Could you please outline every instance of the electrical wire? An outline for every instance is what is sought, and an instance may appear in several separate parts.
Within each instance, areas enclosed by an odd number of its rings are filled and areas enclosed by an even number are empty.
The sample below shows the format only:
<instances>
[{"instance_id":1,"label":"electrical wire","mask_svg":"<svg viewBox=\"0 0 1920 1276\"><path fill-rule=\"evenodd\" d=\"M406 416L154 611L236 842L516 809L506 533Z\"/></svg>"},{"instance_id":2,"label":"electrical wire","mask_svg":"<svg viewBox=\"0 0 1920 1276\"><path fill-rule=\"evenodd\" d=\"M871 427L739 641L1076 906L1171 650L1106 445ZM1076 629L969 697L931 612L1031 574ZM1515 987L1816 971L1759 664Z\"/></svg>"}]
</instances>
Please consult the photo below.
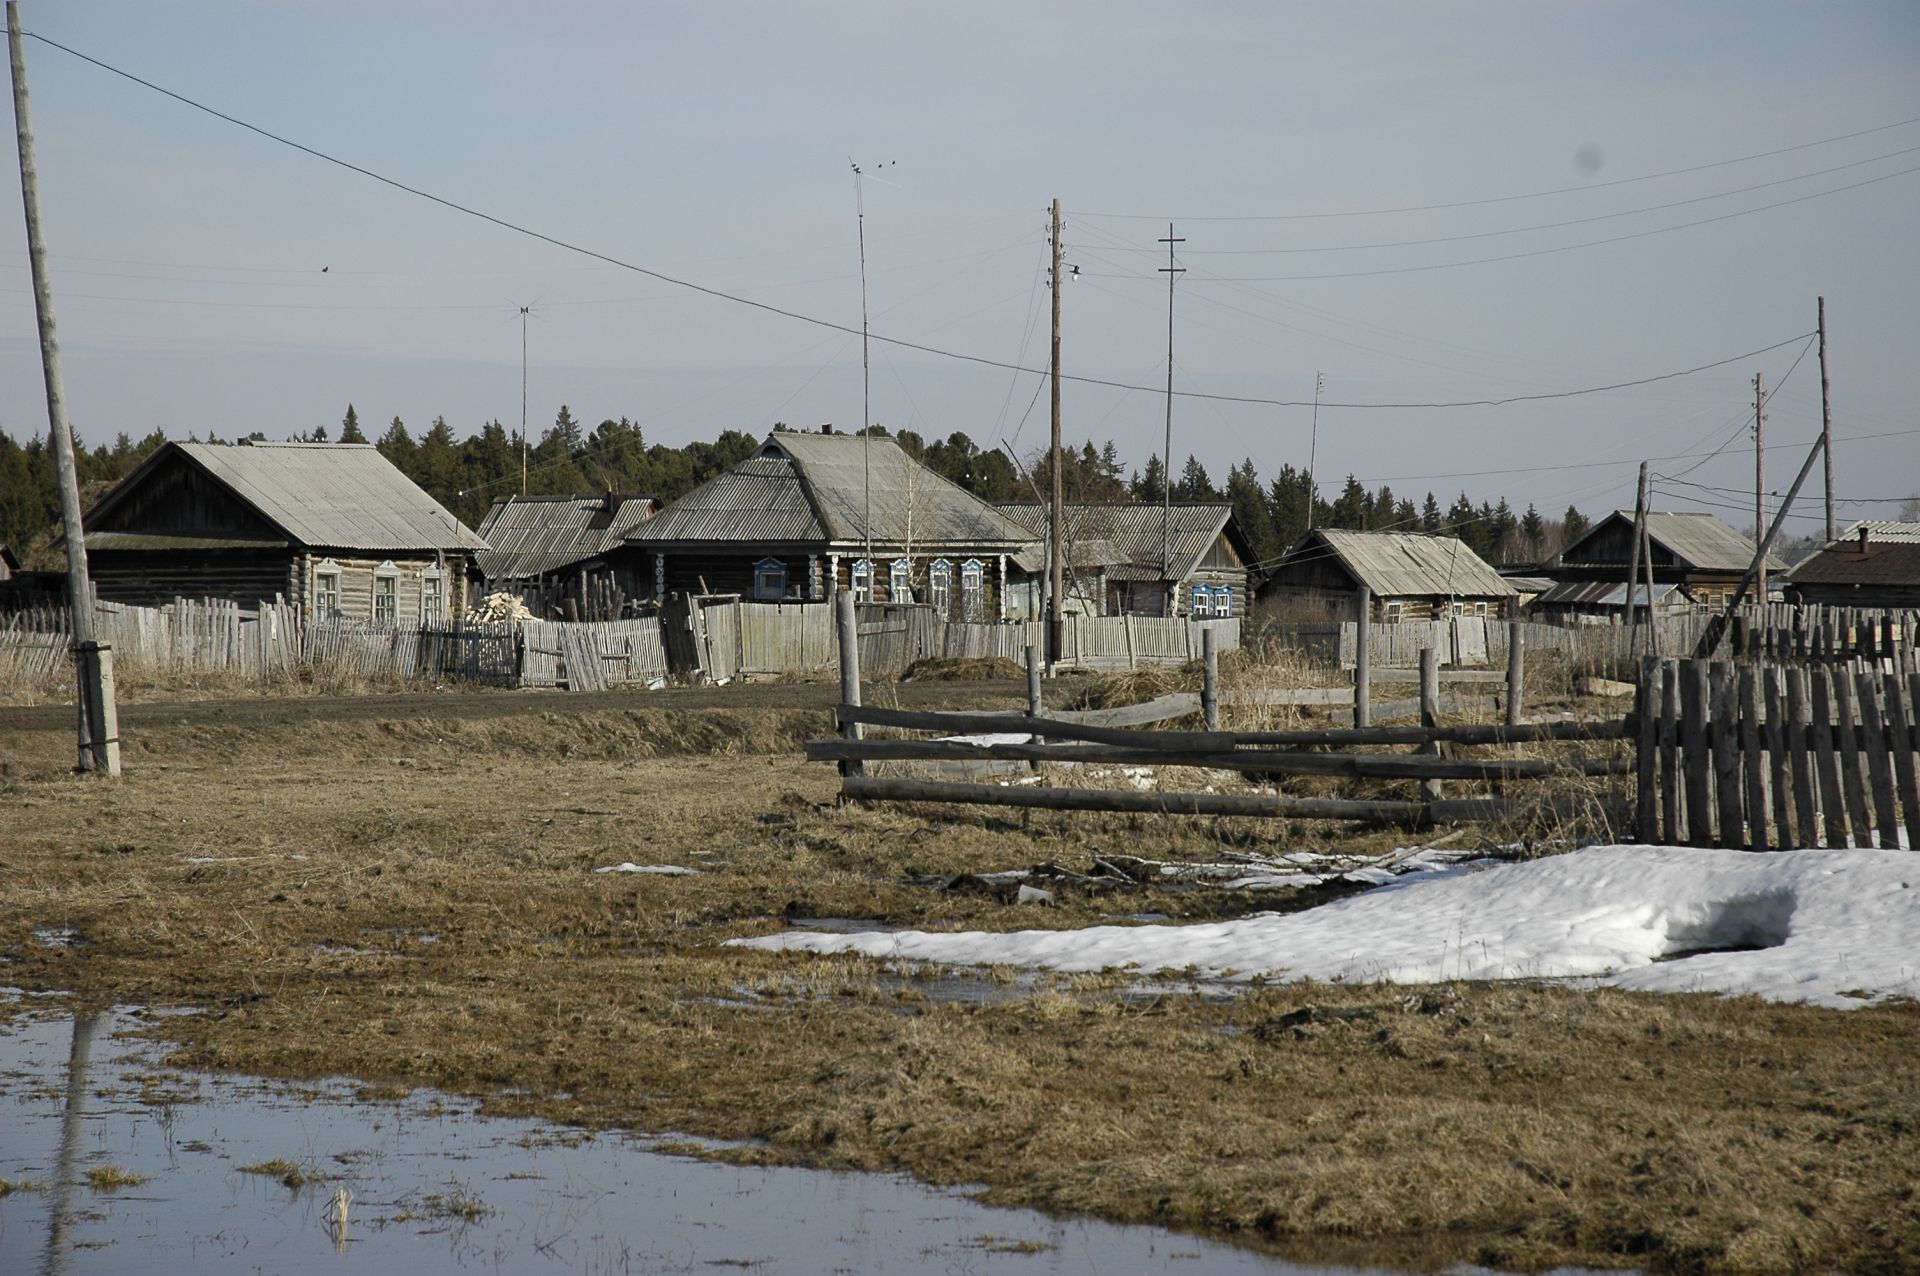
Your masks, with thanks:
<instances>
[{"instance_id":1,"label":"electrical wire","mask_svg":"<svg viewBox=\"0 0 1920 1276\"><path fill-rule=\"evenodd\" d=\"M1118 220L1229 222L1259 222L1332 219L1436 211L1500 204L1603 189L1700 172L1832 144L1920 123L1920 117L1913 118L1785 147L1655 173L1527 193L1413 206L1296 214L1184 216L1172 218L1162 215L1075 211L1077 217L1097 217Z\"/></svg>"},{"instance_id":2,"label":"electrical wire","mask_svg":"<svg viewBox=\"0 0 1920 1276\"><path fill-rule=\"evenodd\" d=\"M1217 279L1251 282L1312 281L1371 277L1428 272L1527 259L1582 249L1631 241L1721 222L1757 213L1774 210L1849 191L1920 172L1920 165L1794 198L1673 225L1570 244L1478 258L1411 266L1354 271L1262 276L1212 276ZM1151 275L1136 272L1121 277L1150 280Z\"/></svg>"},{"instance_id":3,"label":"electrical wire","mask_svg":"<svg viewBox=\"0 0 1920 1276\"><path fill-rule=\"evenodd\" d=\"M408 184L255 125L37 33L27 32L27 36L109 73L244 130L415 197L534 240L692 292L780 317L851 335L862 333L860 328L800 312L670 275L545 233ZM1328 403L1321 406L1350 409L1427 409L1501 406L1505 404L1572 397L1634 387L1688 375L1743 360L1804 338L1803 333L1775 345L1672 373L1563 392L1448 402L1406 403ZM870 339L935 356L1009 371L1038 374L1044 371L996 359L941 348L873 332ZM1310 402L1174 390L1175 397L1280 407L1308 407ZM1164 388L1062 373L1062 380L1154 395L1167 394Z\"/></svg>"}]
</instances>

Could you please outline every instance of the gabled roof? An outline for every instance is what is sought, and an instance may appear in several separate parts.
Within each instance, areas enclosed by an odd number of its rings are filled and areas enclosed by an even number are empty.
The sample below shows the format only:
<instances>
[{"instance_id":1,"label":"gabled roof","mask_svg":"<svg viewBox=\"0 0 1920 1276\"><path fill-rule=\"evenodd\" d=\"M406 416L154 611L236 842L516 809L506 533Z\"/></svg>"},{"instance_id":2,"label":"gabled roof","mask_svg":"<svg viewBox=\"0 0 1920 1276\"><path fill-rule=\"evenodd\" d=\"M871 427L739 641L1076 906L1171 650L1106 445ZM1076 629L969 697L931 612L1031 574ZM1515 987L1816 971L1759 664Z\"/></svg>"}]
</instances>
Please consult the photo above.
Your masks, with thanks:
<instances>
[{"instance_id":1,"label":"gabled roof","mask_svg":"<svg viewBox=\"0 0 1920 1276\"><path fill-rule=\"evenodd\" d=\"M686 543L858 545L869 538L868 512L873 542L920 547L1021 546L1033 536L986 503L915 460L889 438L775 432L753 456L672 503L627 538L633 544L653 546Z\"/></svg>"},{"instance_id":2,"label":"gabled roof","mask_svg":"<svg viewBox=\"0 0 1920 1276\"><path fill-rule=\"evenodd\" d=\"M1624 608L1629 587L1623 582L1595 581L1567 581L1554 584L1535 598L1534 605L1578 605L1611 608ZM1652 587L1652 598L1656 604L1664 605L1677 601L1672 597L1677 591L1681 599L1691 598L1678 584L1656 582ZM1634 607L1643 608L1647 605L1648 587L1642 583L1633 589Z\"/></svg>"},{"instance_id":3,"label":"gabled roof","mask_svg":"<svg viewBox=\"0 0 1920 1276\"><path fill-rule=\"evenodd\" d=\"M1061 510L1071 564L1150 569L1152 579L1166 579L1162 574L1163 541L1173 580L1185 580L1220 536L1226 534L1245 563L1252 555L1232 517L1232 505L1221 503L1173 503L1170 508L1157 504L1128 502L1068 503ZM1044 540L1050 530L1050 506L1042 503L1020 502L999 504L998 510L1027 529L1030 535ZM1108 554L1096 563L1087 560L1086 551L1104 543Z\"/></svg>"},{"instance_id":4,"label":"gabled roof","mask_svg":"<svg viewBox=\"0 0 1920 1276\"><path fill-rule=\"evenodd\" d=\"M1853 524L1848 531L1794 567L1788 577L1795 585L1889 585L1920 587L1920 522L1870 521ZM1866 531L1865 550L1863 554L1860 532Z\"/></svg>"},{"instance_id":5,"label":"gabled roof","mask_svg":"<svg viewBox=\"0 0 1920 1276\"><path fill-rule=\"evenodd\" d=\"M1751 566L1755 547L1752 541L1741 535L1711 514L1694 512L1647 511L1646 518L1649 541L1670 553L1677 565L1697 571L1743 573ZM1575 551L1620 519L1631 529L1635 515L1632 510L1617 510L1594 524L1585 534L1562 551L1561 562L1577 561ZM1769 555L1770 570L1784 570L1783 565Z\"/></svg>"},{"instance_id":6,"label":"gabled roof","mask_svg":"<svg viewBox=\"0 0 1920 1276\"><path fill-rule=\"evenodd\" d=\"M158 467L181 458L202 470L297 544L317 548L376 551L478 550L487 544L393 465L370 444L249 442L236 445L168 442L83 517L87 527L122 503Z\"/></svg>"},{"instance_id":7,"label":"gabled roof","mask_svg":"<svg viewBox=\"0 0 1920 1276\"><path fill-rule=\"evenodd\" d=\"M1394 532L1374 532L1340 529L1317 529L1310 532L1276 564L1275 575L1283 573L1290 564L1330 553L1356 582L1366 585L1375 597L1441 596L1510 597L1519 591L1458 538Z\"/></svg>"},{"instance_id":8,"label":"gabled roof","mask_svg":"<svg viewBox=\"0 0 1920 1276\"><path fill-rule=\"evenodd\" d=\"M478 532L491 548L475 553L475 564L487 580L518 579L559 571L623 546L628 536L649 518L659 504L651 496L621 496L611 493L600 496L557 496L507 497L496 500L482 521Z\"/></svg>"}]
</instances>

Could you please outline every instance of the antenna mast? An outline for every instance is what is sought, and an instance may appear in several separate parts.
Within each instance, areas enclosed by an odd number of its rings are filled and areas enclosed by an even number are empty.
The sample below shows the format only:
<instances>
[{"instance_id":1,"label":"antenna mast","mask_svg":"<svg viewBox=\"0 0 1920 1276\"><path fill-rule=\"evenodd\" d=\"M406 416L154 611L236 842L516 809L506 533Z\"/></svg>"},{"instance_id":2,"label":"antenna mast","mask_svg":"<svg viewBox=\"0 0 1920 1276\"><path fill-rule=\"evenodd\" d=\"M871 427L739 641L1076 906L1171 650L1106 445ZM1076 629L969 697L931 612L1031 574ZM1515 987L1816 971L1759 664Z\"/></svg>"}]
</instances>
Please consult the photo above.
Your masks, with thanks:
<instances>
[{"instance_id":1,"label":"antenna mast","mask_svg":"<svg viewBox=\"0 0 1920 1276\"><path fill-rule=\"evenodd\" d=\"M527 327L531 308L530 304L518 307L522 329L522 407L520 429L520 437L522 456L522 481L520 494L523 498L527 495L528 473L527 408L528 360Z\"/></svg>"}]
</instances>

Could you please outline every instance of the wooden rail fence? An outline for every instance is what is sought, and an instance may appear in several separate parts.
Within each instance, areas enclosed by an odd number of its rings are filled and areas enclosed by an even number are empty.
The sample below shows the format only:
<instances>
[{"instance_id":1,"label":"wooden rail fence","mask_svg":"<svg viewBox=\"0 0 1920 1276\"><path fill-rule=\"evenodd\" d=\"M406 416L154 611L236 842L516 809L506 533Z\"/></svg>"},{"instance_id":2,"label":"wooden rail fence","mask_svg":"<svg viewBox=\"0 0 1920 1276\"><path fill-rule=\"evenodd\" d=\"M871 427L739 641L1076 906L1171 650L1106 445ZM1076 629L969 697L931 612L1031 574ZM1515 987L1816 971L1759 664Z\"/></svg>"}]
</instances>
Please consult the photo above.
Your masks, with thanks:
<instances>
[{"instance_id":1,"label":"wooden rail fence","mask_svg":"<svg viewBox=\"0 0 1920 1276\"><path fill-rule=\"evenodd\" d=\"M1897 846L1920 848L1920 673L1819 667L1769 667L1694 659L1662 661L1650 658L1643 663L1637 694L1636 821L1641 841L1768 850L1792 847Z\"/></svg>"}]
</instances>

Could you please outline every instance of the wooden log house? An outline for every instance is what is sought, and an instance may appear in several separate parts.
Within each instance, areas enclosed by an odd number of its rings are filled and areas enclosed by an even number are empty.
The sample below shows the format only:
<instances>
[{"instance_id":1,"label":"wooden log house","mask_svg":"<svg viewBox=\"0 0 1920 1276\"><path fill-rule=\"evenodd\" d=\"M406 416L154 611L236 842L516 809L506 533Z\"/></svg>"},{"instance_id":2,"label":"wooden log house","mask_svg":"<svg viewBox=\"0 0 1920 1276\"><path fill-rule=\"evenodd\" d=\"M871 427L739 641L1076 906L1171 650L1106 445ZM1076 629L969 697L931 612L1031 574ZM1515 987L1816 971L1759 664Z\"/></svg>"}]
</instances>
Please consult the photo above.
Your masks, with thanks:
<instances>
[{"instance_id":1,"label":"wooden log house","mask_svg":"<svg viewBox=\"0 0 1920 1276\"><path fill-rule=\"evenodd\" d=\"M611 620L623 614L630 600L651 598L651 569L645 553L627 544L627 539L661 508L654 496L607 493L596 496L507 496L495 500L480 524L479 534L489 547L474 554L474 576L483 592L504 591L521 597L537 615L558 619Z\"/></svg>"},{"instance_id":2,"label":"wooden log house","mask_svg":"<svg viewBox=\"0 0 1920 1276\"><path fill-rule=\"evenodd\" d=\"M486 543L368 444L244 442L236 445L168 442L84 514L91 577L98 596L106 600L155 606L179 597L228 599L246 608L282 597L308 616L337 616L400 626L447 620L466 609L469 558Z\"/></svg>"},{"instance_id":3,"label":"wooden log house","mask_svg":"<svg viewBox=\"0 0 1920 1276\"><path fill-rule=\"evenodd\" d=\"M1519 591L1457 537L1315 528L1283 556L1257 589L1259 600L1296 614L1315 613L1314 619L1356 620L1359 585L1365 585L1371 594L1371 620L1384 622L1506 616Z\"/></svg>"},{"instance_id":4,"label":"wooden log house","mask_svg":"<svg viewBox=\"0 0 1920 1276\"><path fill-rule=\"evenodd\" d=\"M1787 591L1793 601L1835 606L1877 608L1920 608L1920 521L1862 521L1791 569Z\"/></svg>"},{"instance_id":5,"label":"wooden log house","mask_svg":"<svg viewBox=\"0 0 1920 1276\"><path fill-rule=\"evenodd\" d=\"M654 594L731 594L757 601L822 601L848 591L860 602L926 604L948 620L995 621L1003 618L1010 558L1033 544L1033 535L985 502L908 456L892 439L833 433L828 426L820 434L775 431L750 458L675 501L627 538L651 556Z\"/></svg>"},{"instance_id":6,"label":"wooden log house","mask_svg":"<svg viewBox=\"0 0 1920 1276\"><path fill-rule=\"evenodd\" d=\"M1167 506L1145 502L1072 503L1063 507L1067 556L1066 611L1074 614L1164 616L1211 619L1245 615L1249 601L1248 584L1252 552L1227 503L1177 502ZM1050 527L1050 508L1043 503L1006 503L997 507L1041 542L1014 558L1013 583L1017 592L1013 614L1038 615L1041 592L1040 581L1047 569L1044 543Z\"/></svg>"},{"instance_id":7,"label":"wooden log house","mask_svg":"<svg viewBox=\"0 0 1920 1276\"><path fill-rule=\"evenodd\" d=\"M1724 608L1754 559L1755 544L1709 513L1651 511L1645 514L1654 585L1678 585L1693 602L1708 610ZM1635 515L1631 510L1614 510L1546 564L1546 573L1560 583L1601 581L1624 586L1631 573ZM1769 576L1786 571L1783 564L1769 558Z\"/></svg>"}]
</instances>

